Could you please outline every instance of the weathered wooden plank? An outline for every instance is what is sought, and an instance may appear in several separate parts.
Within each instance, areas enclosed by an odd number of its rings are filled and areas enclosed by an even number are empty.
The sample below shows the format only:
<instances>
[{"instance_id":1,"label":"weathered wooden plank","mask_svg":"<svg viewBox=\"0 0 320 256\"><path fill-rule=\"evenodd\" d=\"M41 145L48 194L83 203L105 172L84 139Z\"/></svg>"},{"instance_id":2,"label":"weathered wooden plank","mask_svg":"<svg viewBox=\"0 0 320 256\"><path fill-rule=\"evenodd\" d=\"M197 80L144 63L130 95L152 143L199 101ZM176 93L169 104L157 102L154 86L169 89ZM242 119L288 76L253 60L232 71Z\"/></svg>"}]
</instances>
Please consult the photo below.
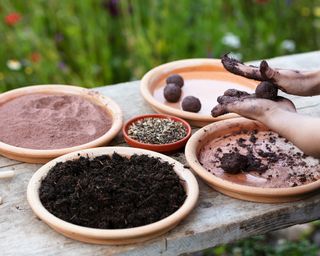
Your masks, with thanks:
<instances>
[{"instance_id":1,"label":"weathered wooden plank","mask_svg":"<svg viewBox=\"0 0 320 256\"><path fill-rule=\"evenodd\" d=\"M254 234L260 233L315 219L320 217L320 195L303 201L294 203L273 205L244 202L224 196L200 182L201 194L198 206L184 222L172 231L162 237L146 243L141 247L136 245L122 246L100 246L85 244L68 239L58 234L36 218L29 207L26 200L26 188L30 178L39 165L22 164L15 167L10 167L5 170L15 169L17 174L14 180L1 181L0 193L4 198L4 203L0 207L0 241L7 246L2 248L3 255L14 255L21 254L26 255L43 254L48 255L52 254L57 255L85 255L89 254L100 255L123 254L132 255L152 255L156 254L175 255L180 253L193 251L238 239ZM176 154L175 158L182 160L181 154Z\"/></svg>"},{"instance_id":2,"label":"weathered wooden plank","mask_svg":"<svg viewBox=\"0 0 320 256\"><path fill-rule=\"evenodd\" d=\"M3 157L0 155L0 168L7 166L18 164L20 163L20 162L13 160Z\"/></svg>"},{"instance_id":3,"label":"weathered wooden plank","mask_svg":"<svg viewBox=\"0 0 320 256\"><path fill-rule=\"evenodd\" d=\"M124 83L116 85L96 88L94 90L98 91L106 96L108 96L115 100L120 106L123 111L124 119L127 120L137 115L152 113L155 112L147 105L139 92L140 81L133 81L135 82Z\"/></svg>"},{"instance_id":4,"label":"weathered wooden plank","mask_svg":"<svg viewBox=\"0 0 320 256\"><path fill-rule=\"evenodd\" d=\"M200 199L197 207L186 220L173 230L167 234L148 242L140 244L123 246L101 246L82 243L66 238L58 234L34 216L26 200L26 190L29 179L32 175L41 165L29 164L18 164L0 157L0 171L15 170L17 175L12 179L6 180L0 180L0 193L4 201L0 208L0 234L1 254L6 255L120 255L177 255L182 253L196 251L230 241L300 223L311 221L320 217L320 195L299 202L273 205L246 202L230 198L215 191L200 181ZM138 90L139 82L133 82L118 85L99 88L97 90L116 100L124 111L126 120L131 117L140 114L153 112L150 107L145 104ZM320 67L320 51L306 54L283 57L270 60L270 64L275 67L294 68L298 69ZM298 107L300 112L320 116L319 97L306 98L294 97L292 99ZM184 155L180 152L172 156L181 162L185 163ZM119 136L111 144L124 146L123 139Z\"/></svg>"}]
</instances>

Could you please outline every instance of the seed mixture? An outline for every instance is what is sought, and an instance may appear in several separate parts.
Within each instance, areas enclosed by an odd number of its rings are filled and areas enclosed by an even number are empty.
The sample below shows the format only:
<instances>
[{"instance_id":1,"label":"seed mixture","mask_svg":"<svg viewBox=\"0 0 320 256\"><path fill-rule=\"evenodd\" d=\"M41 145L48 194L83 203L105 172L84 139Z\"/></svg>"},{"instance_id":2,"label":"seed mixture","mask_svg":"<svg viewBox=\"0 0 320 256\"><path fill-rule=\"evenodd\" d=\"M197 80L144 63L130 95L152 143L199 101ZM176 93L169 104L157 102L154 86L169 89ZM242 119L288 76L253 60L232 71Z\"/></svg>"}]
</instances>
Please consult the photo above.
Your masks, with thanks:
<instances>
[{"instance_id":1,"label":"seed mixture","mask_svg":"<svg viewBox=\"0 0 320 256\"><path fill-rule=\"evenodd\" d=\"M57 217L71 223L87 227L106 229L115 229L136 227L152 223L167 217L179 209L186 199L186 194L180 180L169 163L147 155L134 155L129 158L123 157L115 152L112 156L104 155L91 159L84 157L75 160L57 163L49 172L42 182L39 191L40 200L46 209Z\"/></svg>"},{"instance_id":2,"label":"seed mixture","mask_svg":"<svg viewBox=\"0 0 320 256\"><path fill-rule=\"evenodd\" d=\"M129 137L140 142L150 144L166 144L175 142L180 140L184 138L187 134L187 128L180 122L166 118L146 118L133 123L128 129L128 133Z\"/></svg>"}]
</instances>

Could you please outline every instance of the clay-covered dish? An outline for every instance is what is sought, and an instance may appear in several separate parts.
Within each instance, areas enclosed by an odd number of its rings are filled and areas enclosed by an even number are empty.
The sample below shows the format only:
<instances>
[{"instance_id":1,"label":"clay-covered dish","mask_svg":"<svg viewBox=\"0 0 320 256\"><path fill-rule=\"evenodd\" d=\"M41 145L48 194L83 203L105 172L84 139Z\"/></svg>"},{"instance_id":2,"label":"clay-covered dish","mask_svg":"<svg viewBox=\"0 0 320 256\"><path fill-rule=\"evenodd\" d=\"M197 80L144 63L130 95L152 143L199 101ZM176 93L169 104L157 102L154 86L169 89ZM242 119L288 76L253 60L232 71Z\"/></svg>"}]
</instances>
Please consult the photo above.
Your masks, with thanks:
<instances>
[{"instance_id":1,"label":"clay-covered dish","mask_svg":"<svg viewBox=\"0 0 320 256\"><path fill-rule=\"evenodd\" d=\"M102 244L126 244L140 242L153 238L165 233L173 228L189 214L195 206L198 198L199 190L197 181L191 171L187 169L179 162L167 156L151 151L127 147L102 147L98 148L88 149L67 154L53 160L41 167L32 177L28 185L27 194L28 201L34 213L42 220L56 231L64 235L73 239L89 243ZM151 224L132 228L120 229L104 229L90 228L72 224L58 218L49 212L42 204L39 197L39 190L41 182L53 166L59 162L63 162L69 160L77 159L81 156L93 158L97 156L106 155L111 155L115 152L128 157L135 154L142 155L142 154L157 158L168 162L174 166L174 170L179 177L184 188L187 196L183 204L177 211L165 218Z\"/></svg>"},{"instance_id":2,"label":"clay-covered dish","mask_svg":"<svg viewBox=\"0 0 320 256\"><path fill-rule=\"evenodd\" d=\"M38 85L36 86L29 86L9 91L0 95L0 105L10 101L11 100L23 96L35 94L62 95L71 95L80 96L98 106L110 115L112 119L111 127L101 136L93 140L83 144L74 146L55 149L36 149L21 147L10 145L0 141L0 154L6 157L24 162L33 163L45 163L52 159L65 154L83 149L106 145L121 131L123 114L120 108L116 102L111 99L96 92L83 88L75 86L57 85Z\"/></svg>"},{"instance_id":3,"label":"clay-covered dish","mask_svg":"<svg viewBox=\"0 0 320 256\"><path fill-rule=\"evenodd\" d=\"M192 168L209 186L222 193L235 198L251 201L271 203L288 202L302 199L313 194L320 188L319 169L319 160L304 154L289 141L277 134L271 131L265 126L259 122L243 118L236 118L214 123L204 127L197 131L189 140L185 149L185 153L187 161ZM229 158L227 163L224 163L221 156L229 155L232 152L237 152L245 157L247 153L250 158L242 157L236 166L239 166L239 170L233 169L231 174L225 167L231 168L234 159ZM248 160L253 160L254 168L249 171L245 169L242 162ZM250 168L251 163L247 164Z\"/></svg>"},{"instance_id":4,"label":"clay-covered dish","mask_svg":"<svg viewBox=\"0 0 320 256\"><path fill-rule=\"evenodd\" d=\"M144 114L146 115L141 115L134 117L126 122L122 130L124 138L128 145L132 146L133 147L146 149L158 152L172 152L184 147L191 135L192 131L191 126L184 120L180 118L173 116L161 114ZM180 122L186 129L186 136L179 140L171 143L163 144L156 144L144 143L139 141L132 138L128 135L128 130L130 126L140 120L142 120L146 118L157 118L175 120L173 121Z\"/></svg>"},{"instance_id":5,"label":"clay-covered dish","mask_svg":"<svg viewBox=\"0 0 320 256\"><path fill-rule=\"evenodd\" d=\"M210 115L212 107L217 105L217 97L223 94L224 91L231 88L253 93L258 83L256 81L237 76L225 70L221 63L220 59L186 59L167 63L154 68L144 75L141 81L140 90L142 95L146 101L156 112L176 116L184 119L194 126L201 127L215 121L227 119L239 116L235 114L229 114L214 118ZM166 85L166 79L173 74L179 74L184 80L184 84L181 89L182 93L179 102L169 102L164 98L163 91ZM188 96L193 96L199 99L201 104L201 108L199 112L195 113L182 110L182 100Z\"/></svg>"}]
</instances>

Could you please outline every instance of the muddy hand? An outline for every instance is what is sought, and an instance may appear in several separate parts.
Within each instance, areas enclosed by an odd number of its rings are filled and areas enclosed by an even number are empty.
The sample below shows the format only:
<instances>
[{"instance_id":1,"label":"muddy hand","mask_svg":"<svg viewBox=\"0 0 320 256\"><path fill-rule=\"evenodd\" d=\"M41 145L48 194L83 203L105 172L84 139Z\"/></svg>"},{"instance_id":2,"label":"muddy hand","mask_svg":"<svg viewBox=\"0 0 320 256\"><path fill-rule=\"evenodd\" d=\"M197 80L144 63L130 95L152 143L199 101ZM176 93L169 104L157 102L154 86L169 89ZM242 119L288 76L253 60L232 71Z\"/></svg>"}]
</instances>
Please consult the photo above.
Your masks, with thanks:
<instances>
[{"instance_id":1,"label":"muddy hand","mask_svg":"<svg viewBox=\"0 0 320 256\"><path fill-rule=\"evenodd\" d=\"M223 96L218 97L218 105L213 108L211 112L212 116L215 117L228 113L236 113L242 116L252 119L258 120L266 115L271 114L276 108L280 108L288 111L295 112L295 107L293 103L289 100L282 97L278 97L274 100L262 99L256 98L254 94L251 95L247 93L231 89L226 91Z\"/></svg>"},{"instance_id":2,"label":"muddy hand","mask_svg":"<svg viewBox=\"0 0 320 256\"><path fill-rule=\"evenodd\" d=\"M265 60L260 63L260 67L248 66L237 60L229 57L227 54L223 55L221 60L223 65L229 72L249 78L261 81L269 81L277 85L279 89L289 94L304 96L319 95L320 93L320 70L316 71L302 71L279 69L272 69Z\"/></svg>"}]
</instances>

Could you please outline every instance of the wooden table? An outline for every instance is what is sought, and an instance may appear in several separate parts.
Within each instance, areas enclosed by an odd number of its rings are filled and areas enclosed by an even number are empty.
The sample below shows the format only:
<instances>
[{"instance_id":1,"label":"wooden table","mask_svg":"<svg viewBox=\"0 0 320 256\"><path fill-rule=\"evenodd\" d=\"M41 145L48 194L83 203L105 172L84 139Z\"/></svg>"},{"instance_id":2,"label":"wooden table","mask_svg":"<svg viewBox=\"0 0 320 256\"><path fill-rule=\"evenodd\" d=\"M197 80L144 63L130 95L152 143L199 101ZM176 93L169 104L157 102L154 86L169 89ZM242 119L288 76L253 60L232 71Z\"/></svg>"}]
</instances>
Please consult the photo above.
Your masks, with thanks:
<instances>
[{"instance_id":1,"label":"wooden table","mask_svg":"<svg viewBox=\"0 0 320 256\"><path fill-rule=\"evenodd\" d=\"M111 246L91 245L71 240L55 232L33 214L26 200L26 191L28 182L32 175L41 165L37 164L26 164L0 157L0 171L15 170L16 176L10 180L0 180L0 194L3 198L3 203L0 207L0 255L78 255L140 255L177 255L187 252L193 252L254 235L265 233L269 231L279 229L300 223L309 222L320 217L320 194L306 200L292 203L280 204L263 204L240 201L223 195L210 188L198 179L200 187L200 198L197 208L178 226L170 232L158 238L144 243L124 246ZM116 85L96 88L101 93L111 97L119 103L125 114L125 120L135 115L153 112L138 93L139 81L135 81ZM270 59L270 65L276 67L302 69L320 69L320 51ZM293 96L292 99L301 113L320 117L320 96L314 97L299 97ZM126 146L120 135L111 143L115 145ZM176 159L185 164L183 152L172 155ZM249 64L255 64L260 62L252 62Z\"/></svg>"}]
</instances>

